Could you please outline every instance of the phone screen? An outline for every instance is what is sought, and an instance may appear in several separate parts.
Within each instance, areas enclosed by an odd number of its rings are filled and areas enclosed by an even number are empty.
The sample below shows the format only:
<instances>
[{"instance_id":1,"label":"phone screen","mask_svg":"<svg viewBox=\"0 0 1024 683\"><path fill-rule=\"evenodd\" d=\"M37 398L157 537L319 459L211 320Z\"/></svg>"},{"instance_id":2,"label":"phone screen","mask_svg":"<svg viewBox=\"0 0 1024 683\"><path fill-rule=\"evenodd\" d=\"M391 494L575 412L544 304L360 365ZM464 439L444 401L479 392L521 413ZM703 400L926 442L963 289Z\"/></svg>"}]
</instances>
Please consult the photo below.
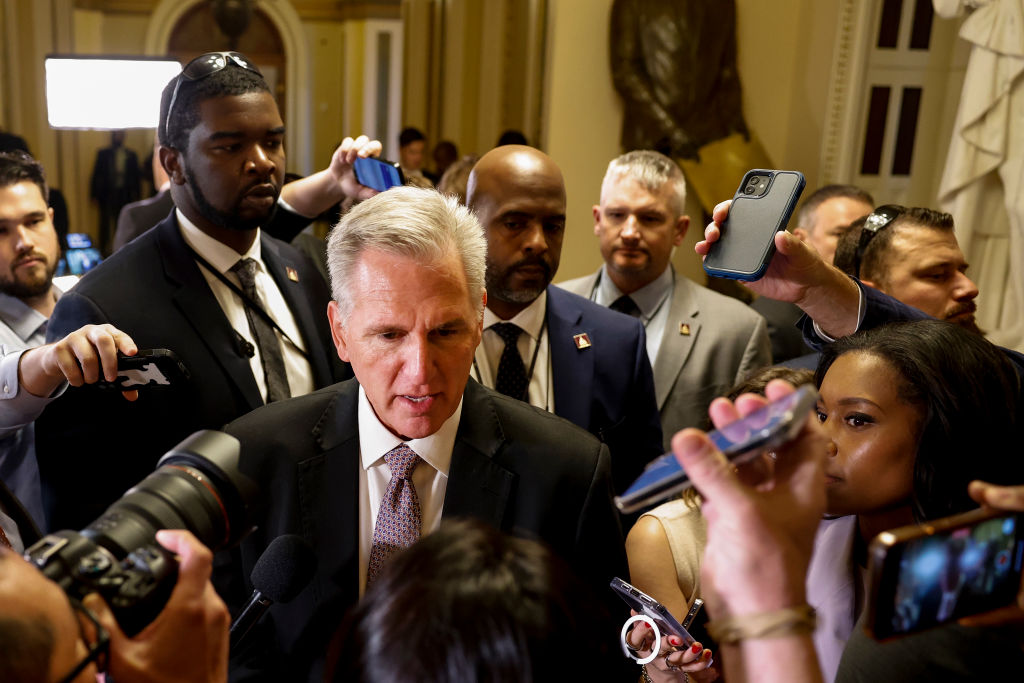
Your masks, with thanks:
<instances>
[{"instance_id":1,"label":"phone screen","mask_svg":"<svg viewBox=\"0 0 1024 683\"><path fill-rule=\"evenodd\" d=\"M746 457L790 440L802 426L804 419L817 400L817 393L812 385L803 385L795 392L756 411L745 417L708 434L715 446L733 462L744 462ZM615 502L621 511L628 513L662 500L692 485L673 453L668 453L651 461L642 473L621 496L616 496Z\"/></svg>"},{"instance_id":2,"label":"phone screen","mask_svg":"<svg viewBox=\"0 0 1024 683\"><path fill-rule=\"evenodd\" d=\"M976 523L897 543L886 549L877 593L873 603L874 615L871 631L876 638L883 639L925 629L966 616L988 612L1014 603L1021 588L1022 562L1024 558L1024 537L1021 517L1009 513Z\"/></svg>"},{"instance_id":3,"label":"phone screen","mask_svg":"<svg viewBox=\"0 0 1024 683\"><path fill-rule=\"evenodd\" d=\"M366 158L357 158L354 164L354 169L358 182L363 185L379 191L385 191L391 187L403 185L404 181L397 165L374 158L368 157Z\"/></svg>"}]
</instances>

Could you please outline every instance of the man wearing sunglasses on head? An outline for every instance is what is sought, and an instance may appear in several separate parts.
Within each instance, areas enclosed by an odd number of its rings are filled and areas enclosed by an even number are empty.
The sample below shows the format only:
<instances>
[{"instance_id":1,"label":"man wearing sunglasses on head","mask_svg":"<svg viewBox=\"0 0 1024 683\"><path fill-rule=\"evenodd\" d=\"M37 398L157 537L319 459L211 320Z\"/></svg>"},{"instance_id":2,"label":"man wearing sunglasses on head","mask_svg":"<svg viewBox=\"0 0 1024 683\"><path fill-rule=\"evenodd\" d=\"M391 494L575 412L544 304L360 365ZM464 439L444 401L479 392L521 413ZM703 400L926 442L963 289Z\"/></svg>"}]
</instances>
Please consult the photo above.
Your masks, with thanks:
<instances>
[{"instance_id":1,"label":"man wearing sunglasses on head","mask_svg":"<svg viewBox=\"0 0 1024 683\"><path fill-rule=\"evenodd\" d=\"M840 238L837 246L834 265L848 274L904 303L914 307L933 317L955 323L975 333L980 333L974 316L979 289L966 273L968 265L956 239L952 215L924 208L885 205L874 210L870 215L856 220Z\"/></svg>"},{"instance_id":2,"label":"man wearing sunglasses on head","mask_svg":"<svg viewBox=\"0 0 1024 683\"><path fill-rule=\"evenodd\" d=\"M95 683L99 671L120 683L146 683L158 681L186 681L212 683L227 680L227 667L229 614L210 583L212 555L190 532L165 530L157 533L158 542L179 557L179 577L165 607L149 625L131 639L122 633L105 601L93 593L80 602L69 598L60 587L12 551L0 548L0 680L9 683Z\"/></svg>"},{"instance_id":3,"label":"man wearing sunglasses on head","mask_svg":"<svg viewBox=\"0 0 1024 683\"><path fill-rule=\"evenodd\" d=\"M175 209L169 216L95 269L58 303L48 326L48 339L88 323L111 323L131 335L140 349L170 348L181 359L189 376L170 385L141 391L140 401L126 407L99 390L71 390L48 407L37 430L41 479L52 528L81 528L149 471L168 448L198 429L216 428L266 403L303 394L352 376L332 348L325 312L329 296L326 284L308 257L261 230L273 216L283 187L285 127L273 95L257 68L240 52L209 53L193 60L163 90L158 134L160 160L170 179ZM314 216L346 195L364 199L375 193L356 182L351 166L357 157L379 154L381 143L362 137L344 140L327 168L293 184L286 201L300 213Z\"/></svg>"}]
</instances>

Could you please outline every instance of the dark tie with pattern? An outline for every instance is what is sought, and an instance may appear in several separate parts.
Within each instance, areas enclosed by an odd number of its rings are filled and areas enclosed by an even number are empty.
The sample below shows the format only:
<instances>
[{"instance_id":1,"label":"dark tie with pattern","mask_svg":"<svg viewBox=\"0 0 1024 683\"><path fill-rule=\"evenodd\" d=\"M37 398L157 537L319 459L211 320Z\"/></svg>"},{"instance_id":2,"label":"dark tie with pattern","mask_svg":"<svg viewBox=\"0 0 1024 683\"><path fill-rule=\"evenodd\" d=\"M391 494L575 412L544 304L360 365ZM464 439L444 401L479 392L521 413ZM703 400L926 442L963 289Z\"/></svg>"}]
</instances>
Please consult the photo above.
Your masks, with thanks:
<instances>
[{"instance_id":1,"label":"dark tie with pattern","mask_svg":"<svg viewBox=\"0 0 1024 683\"><path fill-rule=\"evenodd\" d=\"M628 295L623 295L610 304L609 308L612 310L629 315L635 318L641 318L641 311L633 299Z\"/></svg>"},{"instance_id":2,"label":"dark tie with pattern","mask_svg":"<svg viewBox=\"0 0 1024 683\"><path fill-rule=\"evenodd\" d=\"M267 403L290 397L290 391L280 342L274 329L264 317L252 311L250 306L247 302L244 308L250 330L259 347L261 363L264 373L267 392ZM237 275L243 291L249 299L265 311L267 310L263 301L259 298L255 284L257 262L250 258L244 258L237 263L230 269Z\"/></svg>"},{"instance_id":3,"label":"dark tie with pattern","mask_svg":"<svg viewBox=\"0 0 1024 683\"><path fill-rule=\"evenodd\" d=\"M501 337L505 344L499 363L495 384L495 388L498 392L519 400L526 401L528 380L525 367L517 346L517 341L523 329L512 323L495 323L491 328Z\"/></svg>"},{"instance_id":4,"label":"dark tie with pattern","mask_svg":"<svg viewBox=\"0 0 1024 683\"><path fill-rule=\"evenodd\" d=\"M419 499L411 478L415 468L421 460L417 454L405 444L401 444L383 456L391 472L391 478L381 502L375 523L367 574L367 586L375 579L386 562L395 552L411 545L420 538L422 521Z\"/></svg>"}]
</instances>

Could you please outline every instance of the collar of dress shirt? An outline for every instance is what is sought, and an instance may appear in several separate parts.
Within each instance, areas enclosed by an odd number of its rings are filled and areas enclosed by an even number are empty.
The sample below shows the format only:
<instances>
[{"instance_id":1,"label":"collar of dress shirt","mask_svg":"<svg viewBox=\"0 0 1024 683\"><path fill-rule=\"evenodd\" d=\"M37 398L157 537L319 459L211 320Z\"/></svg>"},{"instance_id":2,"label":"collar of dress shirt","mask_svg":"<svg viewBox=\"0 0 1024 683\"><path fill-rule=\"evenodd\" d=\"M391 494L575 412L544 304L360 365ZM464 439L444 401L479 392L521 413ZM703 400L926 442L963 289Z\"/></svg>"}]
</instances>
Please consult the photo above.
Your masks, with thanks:
<instances>
[{"instance_id":1,"label":"collar of dress shirt","mask_svg":"<svg viewBox=\"0 0 1024 683\"><path fill-rule=\"evenodd\" d=\"M262 268L260 232L258 228L254 242L246 253L240 254L230 247L203 232L182 213L180 209L176 209L176 214L182 235L186 242L199 254L223 274L227 273L241 258L251 258L257 261Z\"/></svg>"},{"instance_id":2,"label":"collar of dress shirt","mask_svg":"<svg viewBox=\"0 0 1024 683\"><path fill-rule=\"evenodd\" d=\"M444 476L448 476L454 444L461 416L462 406L461 400L452 415L446 420L438 431L427 437L404 442L383 425L370 404L362 386L360 386L358 397L358 423L361 463L364 471L383 459L383 455L400 444L405 443L425 461Z\"/></svg>"},{"instance_id":3,"label":"collar of dress shirt","mask_svg":"<svg viewBox=\"0 0 1024 683\"><path fill-rule=\"evenodd\" d=\"M668 265L658 278L630 294L630 296L639 308L645 320L651 318L657 311L671 291L673 280L672 266ZM622 291L616 286L607 272L607 266L602 266L596 293L595 302L606 307L623 295Z\"/></svg>"},{"instance_id":4,"label":"collar of dress shirt","mask_svg":"<svg viewBox=\"0 0 1024 683\"><path fill-rule=\"evenodd\" d=\"M533 302L510 320L504 321L497 317L489 308L485 308L484 313L483 326L485 330L497 323L504 322L514 323L527 333L534 341L539 343L541 330L543 326L546 313L546 302L547 290L545 289Z\"/></svg>"},{"instance_id":5,"label":"collar of dress shirt","mask_svg":"<svg viewBox=\"0 0 1024 683\"><path fill-rule=\"evenodd\" d=\"M40 327L49 320L36 310L19 299L9 295L0 293L0 320L8 326L23 342L27 343ZM64 291L54 282L51 286L55 299L59 299Z\"/></svg>"}]
</instances>

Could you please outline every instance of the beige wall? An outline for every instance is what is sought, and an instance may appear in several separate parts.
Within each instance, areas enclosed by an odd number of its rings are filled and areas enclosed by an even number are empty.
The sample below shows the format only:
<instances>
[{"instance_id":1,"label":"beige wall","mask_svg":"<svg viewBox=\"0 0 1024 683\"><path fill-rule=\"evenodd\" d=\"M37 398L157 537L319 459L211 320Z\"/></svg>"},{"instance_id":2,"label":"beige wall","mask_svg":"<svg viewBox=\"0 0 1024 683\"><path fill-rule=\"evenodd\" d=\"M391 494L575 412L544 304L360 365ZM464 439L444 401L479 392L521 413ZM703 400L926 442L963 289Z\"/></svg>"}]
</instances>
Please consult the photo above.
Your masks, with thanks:
<instances>
[{"instance_id":1,"label":"beige wall","mask_svg":"<svg viewBox=\"0 0 1024 683\"><path fill-rule=\"evenodd\" d=\"M549 7L547 76L545 90L543 146L561 166L565 175L568 195L567 233L557 280L564 280L591 272L601 264L592 226L591 207L598 199L600 183L608 161L618 154L622 110L611 80L608 65L609 12L612 0L552 0ZM743 85L744 111L748 125L764 144L776 167L800 169L813 185L820 165L820 145L837 12L833 4L806 0L737 0L738 63ZM692 246L703 233L702 214L696 202L687 201L692 224L685 244L678 249L673 260L678 268L692 278L703 281L704 275Z\"/></svg>"}]
</instances>

